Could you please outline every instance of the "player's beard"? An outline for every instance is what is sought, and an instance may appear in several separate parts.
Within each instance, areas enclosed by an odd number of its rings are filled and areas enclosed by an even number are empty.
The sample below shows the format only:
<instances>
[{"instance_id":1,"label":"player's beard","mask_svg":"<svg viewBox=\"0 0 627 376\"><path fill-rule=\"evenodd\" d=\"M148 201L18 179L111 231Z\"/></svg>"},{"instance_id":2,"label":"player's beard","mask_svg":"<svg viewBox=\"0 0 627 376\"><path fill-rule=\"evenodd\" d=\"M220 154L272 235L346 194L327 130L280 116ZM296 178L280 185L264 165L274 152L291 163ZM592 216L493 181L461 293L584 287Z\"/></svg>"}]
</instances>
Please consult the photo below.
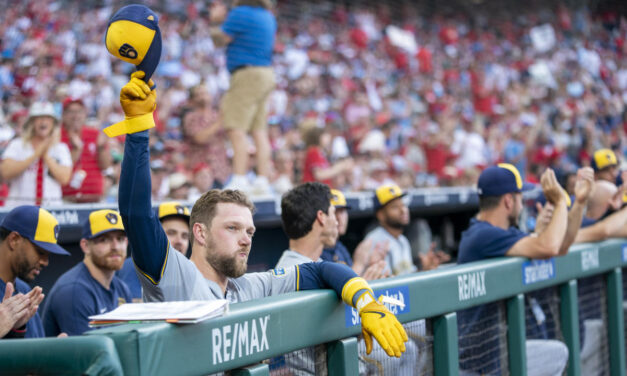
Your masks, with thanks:
<instances>
[{"instance_id":1,"label":"player's beard","mask_svg":"<svg viewBox=\"0 0 627 376\"><path fill-rule=\"evenodd\" d=\"M26 255L22 254L22 257L18 260L17 267L17 277L27 282L31 282L34 278L32 273L37 267L37 265L31 265Z\"/></svg>"},{"instance_id":2,"label":"player's beard","mask_svg":"<svg viewBox=\"0 0 627 376\"><path fill-rule=\"evenodd\" d=\"M409 224L392 218L387 217L389 218L386 218L385 222L388 227L400 230L402 230Z\"/></svg>"},{"instance_id":3,"label":"player's beard","mask_svg":"<svg viewBox=\"0 0 627 376\"><path fill-rule=\"evenodd\" d=\"M217 271L228 278L238 278L247 272L247 257L239 260L238 254L242 252L249 253L250 249L245 247L239 249L231 255L224 255L217 252L215 243L211 240L208 243L206 257L207 262Z\"/></svg>"},{"instance_id":4,"label":"player's beard","mask_svg":"<svg viewBox=\"0 0 627 376\"><path fill-rule=\"evenodd\" d=\"M92 253L91 255L91 259L94 265L103 270L116 271L121 269L125 260L124 255L119 252L113 251L101 256L98 256ZM116 260L108 257L116 254L122 256Z\"/></svg>"}]
</instances>

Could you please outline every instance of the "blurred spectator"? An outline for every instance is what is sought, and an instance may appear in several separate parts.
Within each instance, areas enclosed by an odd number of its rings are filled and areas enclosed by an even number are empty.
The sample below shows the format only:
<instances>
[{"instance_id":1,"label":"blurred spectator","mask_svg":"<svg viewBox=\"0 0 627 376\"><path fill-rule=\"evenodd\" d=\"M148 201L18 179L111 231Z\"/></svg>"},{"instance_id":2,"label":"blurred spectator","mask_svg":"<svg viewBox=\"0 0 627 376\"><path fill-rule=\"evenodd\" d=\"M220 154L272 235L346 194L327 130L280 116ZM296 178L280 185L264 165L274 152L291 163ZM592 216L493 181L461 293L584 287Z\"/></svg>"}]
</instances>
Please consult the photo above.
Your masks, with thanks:
<instances>
[{"instance_id":1,"label":"blurred spectator","mask_svg":"<svg viewBox=\"0 0 627 376\"><path fill-rule=\"evenodd\" d=\"M9 194L5 206L12 207L23 204L31 204L47 206L62 204L62 186L69 183L71 175L72 163L70 152L67 146L59 141L58 121L52 103L46 102L36 102L29 108L29 116L24 126L23 136L10 142L3 154L3 158L0 168L3 180L7 181L9 185Z\"/></svg>"},{"instance_id":2,"label":"blurred spectator","mask_svg":"<svg viewBox=\"0 0 627 376\"><path fill-rule=\"evenodd\" d=\"M271 150L268 136L266 107L268 99L275 87L275 78L272 66L272 56L277 26L272 10L272 0L236 0L228 14L225 5L219 0L212 4L210 15L211 23L218 24L225 22L219 27L212 27L211 36L216 46L226 46L226 64L231 76L229 89L221 100L221 113L223 122L233 149L233 174L229 187L250 190L245 176L248 168L248 153L246 141L247 134L251 133L255 142L257 176L253 183L254 193L268 194L272 191L269 183Z\"/></svg>"},{"instance_id":3,"label":"blurred spectator","mask_svg":"<svg viewBox=\"0 0 627 376\"><path fill-rule=\"evenodd\" d=\"M304 163L303 182L310 182L317 181L322 182L332 187L334 186L333 179L341 174L348 174L353 167L353 160L350 158L344 159L333 164L330 164L326 156L326 150L329 146L330 141L330 135L322 128L312 125L303 130L304 135L303 138L307 149Z\"/></svg>"},{"instance_id":4,"label":"blurred spectator","mask_svg":"<svg viewBox=\"0 0 627 376\"><path fill-rule=\"evenodd\" d=\"M274 157L276 177L273 180L273 189L277 195L282 195L293 188L295 179L294 164L294 153L288 149L284 148L276 151Z\"/></svg>"},{"instance_id":5,"label":"blurred spectator","mask_svg":"<svg viewBox=\"0 0 627 376\"><path fill-rule=\"evenodd\" d=\"M184 114L182 119L183 139L186 143L187 148L186 155L187 159L195 163L204 162L210 166L215 177L221 185L228 179L230 172L230 167L227 158L224 139L224 131L218 113L213 110L210 95L205 85L196 85L189 90L189 106Z\"/></svg>"},{"instance_id":6,"label":"blurred spectator","mask_svg":"<svg viewBox=\"0 0 627 376\"><path fill-rule=\"evenodd\" d=\"M211 189L221 189L222 186L214 177L211 167L205 163L201 162L195 165L192 170L193 180L192 178L191 186L188 193L187 201L194 202L204 193Z\"/></svg>"},{"instance_id":7,"label":"blurred spectator","mask_svg":"<svg viewBox=\"0 0 627 376\"><path fill-rule=\"evenodd\" d=\"M191 184L188 180L187 176L183 173L178 172L173 174L168 177L168 182L169 190L168 199L179 200L187 200Z\"/></svg>"},{"instance_id":8,"label":"blurred spectator","mask_svg":"<svg viewBox=\"0 0 627 376\"><path fill-rule=\"evenodd\" d=\"M63 185L63 198L68 201L77 202L97 202L102 199L104 186L103 181L103 171L111 165L112 158L109 146L109 141L105 134L96 128L84 125L87 119L87 110L82 100L69 97L63 101L63 107L61 133L61 141L68 146L72 157L73 167L72 176L68 185Z\"/></svg>"}]
</instances>

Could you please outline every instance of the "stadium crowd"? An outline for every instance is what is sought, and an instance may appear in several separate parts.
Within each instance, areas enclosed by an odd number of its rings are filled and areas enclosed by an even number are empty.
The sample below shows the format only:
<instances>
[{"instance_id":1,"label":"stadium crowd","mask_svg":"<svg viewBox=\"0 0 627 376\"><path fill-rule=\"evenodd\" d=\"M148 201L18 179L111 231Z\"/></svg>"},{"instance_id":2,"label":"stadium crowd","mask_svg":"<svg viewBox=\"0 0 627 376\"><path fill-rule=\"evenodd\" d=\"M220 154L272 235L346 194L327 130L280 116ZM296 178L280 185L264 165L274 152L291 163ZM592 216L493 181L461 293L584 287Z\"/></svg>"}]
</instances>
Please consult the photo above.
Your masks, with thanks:
<instances>
[{"instance_id":1,"label":"stadium crowd","mask_svg":"<svg viewBox=\"0 0 627 376\"><path fill-rule=\"evenodd\" d=\"M542 171L550 165L560 178L589 163L591 151L609 146L620 156L625 154L627 83L626 42L627 22L616 13L567 8L556 3L541 5L535 2L514 17L505 5L452 10L444 6L433 8L405 3L351 3L349 7L336 2L278 2L276 10L278 24L273 64L278 84L269 101L269 130L273 161L271 180L277 194L311 178L307 166L324 160L337 170L327 182L344 191L371 190L383 183L397 182L402 188L474 184L481 169L498 162L512 162L528 180L537 182ZM133 66L110 58L102 42L103 30L118 2L99 2L27 1L10 7L2 14L0 80L2 149L22 132L31 102L52 101L57 118L66 124L71 109L85 128L102 128L123 118L116 96ZM208 4L189 1L148 1L148 5L159 11L164 45L162 59L154 78L160 90L156 115L157 134L152 141L153 199L194 199L209 188L228 184L232 153L216 108L229 83L223 49L215 48L209 34ZM88 140L67 136L62 138L72 153L105 154L107 161L78 166L76 156L71 180L61 179L66 201L115 201L122 153L121 140ZM416 48L401 48L392 37L391 24L411 33ZM543 33L533 34L534 27L547 25ZM250 174L254 174L256 161L252 158ZM199 135L200 125L210 130ZM250 140L250 153L254 153L254 143Z\"/></svg>"}]
</instances>

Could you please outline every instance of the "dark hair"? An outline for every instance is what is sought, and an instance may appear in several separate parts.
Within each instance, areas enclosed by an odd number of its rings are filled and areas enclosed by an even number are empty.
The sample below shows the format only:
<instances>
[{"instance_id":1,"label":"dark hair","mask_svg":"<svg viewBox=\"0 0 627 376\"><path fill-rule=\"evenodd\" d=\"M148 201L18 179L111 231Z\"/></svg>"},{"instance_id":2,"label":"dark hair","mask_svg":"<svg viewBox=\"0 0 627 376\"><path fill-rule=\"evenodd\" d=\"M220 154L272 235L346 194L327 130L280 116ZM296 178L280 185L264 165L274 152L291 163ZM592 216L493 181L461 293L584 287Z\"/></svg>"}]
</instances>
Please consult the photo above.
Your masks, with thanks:
<instances>
[{"instance_id":1,"label":"dark hair","mask_svg":"<svg viewBox=\"0 0 627 376\"><path fill-rule=\"evenodd\" d=\"M300 185L294 188L283 195L281 202L281 216L283 229L289 239L299 239L306 235L311 231L319 210L327 213L330 206L331 194L329 187L327 185L317 182L309 182Z\"/></svg>"},{"instance_id":2,"label":"dark hair","mask_svg":"<svg viewBox=\"0 0 627 376\"><path fill-rule=\"evenodd\" d=\"M255 209L254 205L245 194L237 190L227 190L212 189L203 194L195 203L192 209L190 217L190 229L192 229L195 223L200 223L205 224L209 229L216 212L216 208L219 203L234 203L248 208L253 214ZM194 237L190 236L192 246L193 244Z\"/></svg>"},{"instance_id":3,"label":"dark hair","mask_svg":"<svg viewBox=\"0 0 627 376\"><path fill-rule=\"evenodd\" d=\"M479 207L480 211L493 209L494 208L498 206L500 202L503 195L498 195L500 196L479 196Z\"/></svg>"},{"instance_id":4,"label":"dark hair","mask_svg":"<svg viewBox=\"0 0 627 376\"><path fill-rule=\"evenodd\" d=\"M0 227L0 242L4 241L12 231L5 228L4 227Z\"/></svg>"},{"instance_id":5,"label":"dark hair","mask_svg":"<svg viewBox=\"0 0 627 376\"><path fill-rule=\"evenodd\" d=\"M305 144L306 147L315 146L319 146L321 137L324 132L324 129L316 126L314 126L309 129L305 130L303 136L303 140Z\"/></svg>"}]
</instances>

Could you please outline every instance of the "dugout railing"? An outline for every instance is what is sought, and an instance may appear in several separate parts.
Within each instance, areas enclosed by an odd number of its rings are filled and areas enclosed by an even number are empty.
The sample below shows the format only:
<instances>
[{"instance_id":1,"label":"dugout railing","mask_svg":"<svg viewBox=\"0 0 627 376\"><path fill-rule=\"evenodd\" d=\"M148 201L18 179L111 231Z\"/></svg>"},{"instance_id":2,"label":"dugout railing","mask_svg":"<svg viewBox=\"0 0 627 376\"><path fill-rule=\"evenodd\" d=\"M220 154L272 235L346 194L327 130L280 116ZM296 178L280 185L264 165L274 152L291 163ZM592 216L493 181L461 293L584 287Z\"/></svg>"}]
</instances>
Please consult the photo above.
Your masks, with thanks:
<instances>
[{"instance_id":1,"label":"dugout railing","mask_svg":"<svg viewBox=\"0 0 627 376\"><path fill-rule=\"evenodd\" d=\"M382 365L372 371L365 371L362 347L357 338L360 330L350 309L340 302L332 291L300 292L232 305L227 315L195 325L151 324L132 324L100 329L83 336L66 339L0 340L0 374L53 374L204 375L233 370L231 374L277 375L290 366L285 354L308 347L316 347L316 374L355 375L361 372L378 373L395 367ZM578 292L578 282L597 275L598 284L585 283L595 289L588 296L601 298L595 305L604 332L602 349L607 367L598 370L598 374L625 375L625 333L624 329L622 268L627 266L627 242L621 238L596 244L583 244L572 247L568 255L548 260L532 262L522 258L500 258L373 282L374 292L395 296L406 304L404 309L396 308L398 318L409 327L422 322L418 335L427 345L418 349L424 355L419 369L395 368L403 374L459 375L460 371L457 312L480 304L499 302L503 309L501 319L495 319L494 325L502 325L502 374L525 375L526 295L548 290L546 304L553 305L556 317L553 322L555 336L567 345L570 354L566 374L581 375L580 306L582 297ZM304 374L287 369L288 374Z\"/></svg>"}]
</instances>

